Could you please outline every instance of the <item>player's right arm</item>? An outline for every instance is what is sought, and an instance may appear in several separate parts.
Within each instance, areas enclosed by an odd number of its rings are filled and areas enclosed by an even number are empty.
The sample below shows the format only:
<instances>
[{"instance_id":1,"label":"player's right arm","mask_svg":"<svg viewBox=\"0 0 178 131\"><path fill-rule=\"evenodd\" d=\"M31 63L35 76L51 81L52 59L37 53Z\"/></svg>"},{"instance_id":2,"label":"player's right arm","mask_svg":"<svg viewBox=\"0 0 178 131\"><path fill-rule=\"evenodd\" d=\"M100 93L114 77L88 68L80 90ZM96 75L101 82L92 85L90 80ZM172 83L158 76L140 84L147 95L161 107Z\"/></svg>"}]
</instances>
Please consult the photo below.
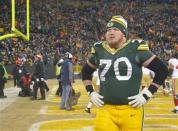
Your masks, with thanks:
<instances>
[{"instance_id":1,"label":"player's right arm","mask_svg":"<svg viewBox=\"0 0 178 131\"><path fill-rule=\"evenodd\" d=\"M88 94L89 95L91 100L93 103L94 104L99 107L103 105L104 103L101 99L104 97L102 96L96 92L95 92L93 87L92 84L92 75L95 70L96 70L97 66L97 56L96 51L94 47L92 47L91 54L91 55L86 64L83 66L82 71L82 79Z\"/></svg>"}]
</instances>

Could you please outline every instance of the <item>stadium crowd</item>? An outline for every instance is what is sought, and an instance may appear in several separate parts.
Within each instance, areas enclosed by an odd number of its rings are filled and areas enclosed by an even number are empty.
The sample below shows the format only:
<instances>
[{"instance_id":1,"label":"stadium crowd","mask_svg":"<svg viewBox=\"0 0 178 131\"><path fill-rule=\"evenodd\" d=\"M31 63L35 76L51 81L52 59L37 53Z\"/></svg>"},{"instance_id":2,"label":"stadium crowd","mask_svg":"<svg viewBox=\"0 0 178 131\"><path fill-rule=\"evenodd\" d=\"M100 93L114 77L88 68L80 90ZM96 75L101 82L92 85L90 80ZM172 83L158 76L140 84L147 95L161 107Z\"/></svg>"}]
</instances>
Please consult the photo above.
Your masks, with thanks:
<instances>
[{"instance_id":1,"label":"stadium crowd","mask_svg":"<svg viewBox=\"0 0 178 131\"><path fill-rule=\"evenodd\" d=\"M17 56L21 55L29 65L32 65L35 53L39 51L45 56L46 62L52 63L52 61L56 52L63 54L67 51L72 53L80 62L84 62L86 59L91 46L96 42L104 39L104 33L106 28L106 22L110 19L112 15L116 14L116 15L120 14L127 18L129 25L129 38L141 38L149 42L151 50L163 60L166 61L178 50L178 29L178 10L176 6L176 1L172 0L164 0L164 2L159 0L150 0L149 2L145 0L137 0L133 2L132 0L125 1L113 0L84 1L77 5L73 2L67 3L54 0L43 2L43 0L31 1L31 19L31 34L29 43L19 38L7 39L0 42L0 52L6 61L6 64L14 64ZM10 13L11 4L10 0L1 1L0 7L1 11L0 18L0 26L5 28L5 33L10 31L11 16ZM25 0L22 0L17 3L16 27L23 32L25 32Z\"/></svg>"}]
</instances>

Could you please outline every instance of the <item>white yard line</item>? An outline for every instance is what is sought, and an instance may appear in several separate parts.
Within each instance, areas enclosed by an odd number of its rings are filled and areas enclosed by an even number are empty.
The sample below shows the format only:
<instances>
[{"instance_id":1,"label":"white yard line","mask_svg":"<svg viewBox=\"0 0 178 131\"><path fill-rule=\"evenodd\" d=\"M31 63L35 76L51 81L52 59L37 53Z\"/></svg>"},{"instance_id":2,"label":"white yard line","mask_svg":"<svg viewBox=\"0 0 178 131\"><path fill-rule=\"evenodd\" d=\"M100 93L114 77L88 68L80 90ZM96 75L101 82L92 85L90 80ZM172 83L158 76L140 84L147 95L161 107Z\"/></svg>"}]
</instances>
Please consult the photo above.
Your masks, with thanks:
<instances>
[{"instance_id":1,"label":"white yard line","mask_svg":"<svg viewBox=\"0 0 178 131\"><path fill-rule=\"evenodd\" d=\"M145 124L144 127L144 129L153 131L153 130L157 129L155 130L162 130L165 129L163 130L167 129L173 131L175 130L176 131L178 130L178 126L173 125L169 124Z\"/></svg>"},{"instance_id":2,"label":"white yard line","mask_svg":"<svg viewBox=\"0 0 178 131\"><path fill-rule=\"evenodd\" d=\"M54 97L58 87L57 86L53 86L53 87L49 93L49 94L46 99L46 101L50 101L50 98L53 97Z\"/></svg>"},{"instance_id":3,"label":"white yard line","mask_svg":"<svg viewBox=\"0 0 178 131\"><path fill-rule=\"evenodd\" d=\"M1 97L0 102L0 111L4 110L6 108L18 99L18 94L20 90L20 88L18 88L10 87L12 88L8 88L4 90L4 94L8 97L6 98L5 98L2 99Z\"/></svg>"},{"instance_id":4,"label":"white yard line","mask_svg":"<svg viewBox=\"0 0 178 131\"><path fill-rule=\"evenodd\" d=\"M59 108L59 112L55 113L57 112L53 113L48 113L48 111L51 111L52 112L54 110L49 110L48 107L49 106L42 106L39 112L40 115L61 115L59 116L66 115L74 115L83 114L87 114L84 110L83 108L83 113L81 109L81 112L72 112L68 111L64 112L60 112L60 110ZM90 115L90 114L89 113L89 115Z\"/></svg>"},{"instance_id":5,"label":"white yard line","mask_svg":"<svg viewBox=\"0 0 178 131\"><path fill-rule=\"evenodd\" d=\"M73 118L75 119L69 119L55 120L44 121L35 123L30 127L29 131L39 131L39 129L41 125L46 123L46 124L50 122L53 122L60 121L58 122L63 121L68 121L73 120L71 121L76 120L76 121L79 120L95 120L93 118L89 118L79 119ZM65 131L91 131L93 130L66 130ZM52 130L44 130L47 131L60 131L58 130L54 130L56 129ZM62 130L61 131L64 131L64 130Z\"/></svg>"},{"instance_id":6,"label":"white yard line","mask_svg":"<svg viewBox=\"0 0 178 131\"><path fill-rule=\"evenodd\" d=\"M42 107L39 112L39 114L46 114L47 112L48 106L42 106Z\"/></svg>"},{"instance_id":7,"label":"white yard line","mask_svg":"<svg viewBox=\"0 0 178 131\"><path fill-rule=\"evenodd\" d=\"M173 131L175 130L176 131L178 130L178 126L167 124L144 124L144 129L148 130L152 130L152 131L156 129L157 130L161 130L165 129ZM70 123L70 120L74 121L72 120L94 120L93 118L89 118L85 119L86 118L82 119L77 119L73 118L75 119L69 119L56 120L44 121L33 124L29 130L30 131L39 131L40 127L42 124L46 124L50 122L55 122L59 121L57 122L64 121L69 121ZM83 129L75 130L55 130L57 129L49 130L44 130L47 131L92 131L93 127L92 129L92 126L88 126L86 127L81 128Z\"/></svg>"},{"instance_id":8,"label":"white yard line","mask_svg":"<svg viewBox=\"0 0 178 131\"><path fill-rule=\"evenodd\" d=\"M51 94L55 95L56 92L58 88L57 86L54 86L51 91Z\"/></svg>"}]
</instances>

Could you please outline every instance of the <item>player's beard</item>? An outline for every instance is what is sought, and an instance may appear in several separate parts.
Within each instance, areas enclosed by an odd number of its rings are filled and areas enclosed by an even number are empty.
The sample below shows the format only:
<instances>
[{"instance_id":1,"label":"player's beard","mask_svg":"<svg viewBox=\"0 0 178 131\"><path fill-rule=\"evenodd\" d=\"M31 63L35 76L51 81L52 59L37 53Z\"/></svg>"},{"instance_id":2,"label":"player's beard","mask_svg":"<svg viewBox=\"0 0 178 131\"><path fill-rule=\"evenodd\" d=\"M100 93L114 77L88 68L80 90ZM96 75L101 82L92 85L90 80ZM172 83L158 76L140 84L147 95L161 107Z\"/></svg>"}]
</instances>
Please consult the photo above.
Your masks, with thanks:
<instances>
[{"instance_id":1,"label":"player's beard","mask_svg":"<svg viewBox=\"0 0 178 131\"><path fill-rule=\"evenodd\" d=\"M108 42L109 47L116 49L118 48L118 42Z\"/></svg>"},{"instance_id":2,"label":"player's beard","mask_svg":"<svg viewBox=\"0 0 178 131\"><path fill-rule=\"evenodd\" d=\"M107 41L108 43L111 48L117 49L121 47L123 42L123 38L121 38L115 41L111 41L109 40Z\"/></svg>"}]
</instances>

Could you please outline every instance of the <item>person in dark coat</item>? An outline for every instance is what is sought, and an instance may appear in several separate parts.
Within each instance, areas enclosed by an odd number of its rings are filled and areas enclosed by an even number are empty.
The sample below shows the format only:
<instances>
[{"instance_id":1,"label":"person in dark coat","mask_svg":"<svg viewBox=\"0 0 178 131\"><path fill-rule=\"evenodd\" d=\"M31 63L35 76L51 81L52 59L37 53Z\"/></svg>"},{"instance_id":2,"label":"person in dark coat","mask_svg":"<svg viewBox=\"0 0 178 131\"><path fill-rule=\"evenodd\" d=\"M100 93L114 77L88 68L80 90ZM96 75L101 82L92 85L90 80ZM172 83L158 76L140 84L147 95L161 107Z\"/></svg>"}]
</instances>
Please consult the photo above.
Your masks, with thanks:
<instances>
[{"instance_id":1,"label":"person in dark coat","mask_svg":"<svg viewBox=\"0 0 178 131\"><path fill-rule=\"evenodd\" d=\"M21 59L19 57L16 61L16 64L14 68L13 69L12 76L13 74L14 82L14 87L17 87L22 88L22 86L20 82L22 76L27 73L25 66L23 64Z\"/></svg>"},{"instance_id":2,"label":"person in dark coat","mask_svg":"<svg viewBox=\"0 0 178 131\"><path fill-rule=\"evenodd\" d=\"M39 100L45 100L46 96L45 95L45 89L46 85L45 80L45 69L44 64L42 58L43 57L39 54L38 53L35 57L35 69L32 77L33 77L34 84L33 89L33 97L30 99L35 100L37 99L37 94L39 86L40 87L41 97Z\"/></svg>"}]
</instances>

